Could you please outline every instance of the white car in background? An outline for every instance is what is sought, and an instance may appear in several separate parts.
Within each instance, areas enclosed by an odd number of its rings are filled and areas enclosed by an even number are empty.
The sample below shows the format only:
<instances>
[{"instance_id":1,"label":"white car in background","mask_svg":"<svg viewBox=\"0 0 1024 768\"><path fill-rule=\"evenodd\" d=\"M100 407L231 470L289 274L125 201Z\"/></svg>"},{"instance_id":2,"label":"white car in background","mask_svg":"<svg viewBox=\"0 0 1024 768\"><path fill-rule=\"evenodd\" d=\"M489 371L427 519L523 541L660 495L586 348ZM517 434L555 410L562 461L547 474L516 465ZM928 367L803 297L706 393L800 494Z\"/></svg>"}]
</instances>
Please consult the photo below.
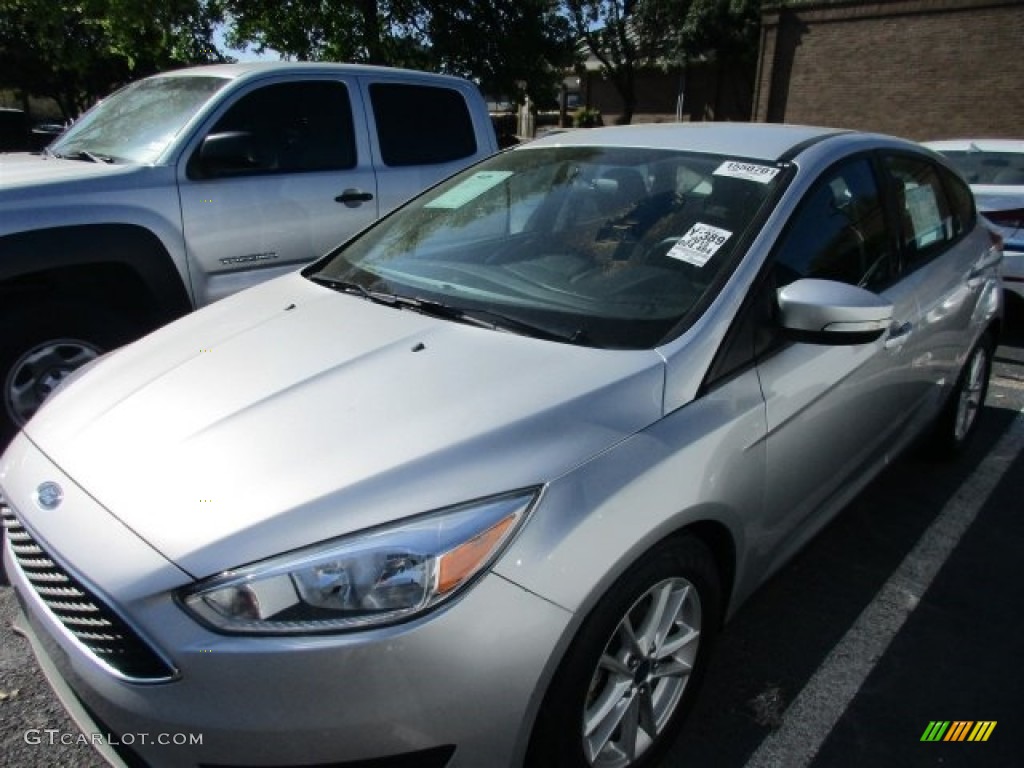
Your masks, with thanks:
<instances>
[{"instance_id":1,"label":"white car in background","mask_svg":"<svg viewBox=\"0 0 1024 768\"><path fill-rule=\"evenodd\" d=\"M943 154L958 168L970 185L976 199L979 211L997 228L1004 241L1004 259L1003 276L1005 288L1024 301L1024 140L990 139L959 139L931 142L925 145Z\"/></svg>"}]
</instances>

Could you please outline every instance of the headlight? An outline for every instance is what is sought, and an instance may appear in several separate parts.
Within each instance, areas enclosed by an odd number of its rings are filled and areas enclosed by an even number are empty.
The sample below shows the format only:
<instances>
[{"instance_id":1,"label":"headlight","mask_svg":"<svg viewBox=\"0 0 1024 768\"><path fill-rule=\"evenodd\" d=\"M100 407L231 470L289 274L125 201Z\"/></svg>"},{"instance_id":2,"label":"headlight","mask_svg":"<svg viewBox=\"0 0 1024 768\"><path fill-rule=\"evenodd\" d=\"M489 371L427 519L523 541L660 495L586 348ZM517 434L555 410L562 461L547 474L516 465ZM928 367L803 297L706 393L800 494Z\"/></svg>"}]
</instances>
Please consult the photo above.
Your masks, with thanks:
<instances>
[{"instance_id":1,"label":"headlight","mask_svg":"<svg viewBox=\"0 0 1024 768\"><path fill-rule=\"evenodd\" d=\"M453 596L494 560L524 520L537 494L536 488L471 502L291 553L214 577L181 593L183 605L204 622L221 631L240 634L291 634L345 630L391 623L421 613Z\"/></svg>"}]
</instances>

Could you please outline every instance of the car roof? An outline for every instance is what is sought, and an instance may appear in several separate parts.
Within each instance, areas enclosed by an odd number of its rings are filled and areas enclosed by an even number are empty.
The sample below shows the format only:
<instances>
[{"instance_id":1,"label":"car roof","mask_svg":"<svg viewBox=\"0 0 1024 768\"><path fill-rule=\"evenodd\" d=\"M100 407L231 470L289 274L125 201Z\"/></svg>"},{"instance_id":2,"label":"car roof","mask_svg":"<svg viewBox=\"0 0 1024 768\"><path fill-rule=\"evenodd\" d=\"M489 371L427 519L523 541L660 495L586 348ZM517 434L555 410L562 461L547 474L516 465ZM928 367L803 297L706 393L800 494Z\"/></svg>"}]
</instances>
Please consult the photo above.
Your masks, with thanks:
<instances>
[{"instance_id":1,"label":"car roof","mask_svg":"<svg viewBox=\"0 0 1024 768\"><path fill-rule=\"evenodd\" d=\"M971 139L952 139L923 142L925 146L937 151L967 151L971 150L987 152L1019 152L1024 153L1024 140L1006 139Z\"/></svg>"},{"instance_id":2,"label":"car roof","mask_svg":"<svg viewBox=\"0 0 1024 768\"><path fill-rule=\"evenodd\" d=\"M548 146L606 146L675 149L771 161L795 154L800 148L826 138L851 132L833 128L763 123L708 123L668 123L580 129L551 134L521 146L523 150Z\"/></svg>"}]
</instances>

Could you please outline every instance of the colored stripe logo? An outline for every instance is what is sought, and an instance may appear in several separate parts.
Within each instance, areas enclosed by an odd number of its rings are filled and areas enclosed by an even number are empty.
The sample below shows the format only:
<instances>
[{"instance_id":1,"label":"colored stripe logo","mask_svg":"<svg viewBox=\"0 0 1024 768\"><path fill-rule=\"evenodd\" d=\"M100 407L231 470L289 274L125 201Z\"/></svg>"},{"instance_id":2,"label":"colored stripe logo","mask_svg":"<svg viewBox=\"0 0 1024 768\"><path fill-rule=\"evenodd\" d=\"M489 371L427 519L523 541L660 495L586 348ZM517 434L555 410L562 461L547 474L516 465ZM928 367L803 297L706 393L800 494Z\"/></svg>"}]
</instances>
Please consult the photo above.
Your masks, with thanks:
<instances>
[{"instance_id":1,"label":"colored stripe logo","mask_svg":"<svg viewBox=\"0 0 1024 768\"><path fill-rule=\"evenodd\" d=\"M920 741L934 742L938 741L957 742L969 741L976 742L988 741L998 721L930 721L921 737Z\"/></svg>"}]
</instances>

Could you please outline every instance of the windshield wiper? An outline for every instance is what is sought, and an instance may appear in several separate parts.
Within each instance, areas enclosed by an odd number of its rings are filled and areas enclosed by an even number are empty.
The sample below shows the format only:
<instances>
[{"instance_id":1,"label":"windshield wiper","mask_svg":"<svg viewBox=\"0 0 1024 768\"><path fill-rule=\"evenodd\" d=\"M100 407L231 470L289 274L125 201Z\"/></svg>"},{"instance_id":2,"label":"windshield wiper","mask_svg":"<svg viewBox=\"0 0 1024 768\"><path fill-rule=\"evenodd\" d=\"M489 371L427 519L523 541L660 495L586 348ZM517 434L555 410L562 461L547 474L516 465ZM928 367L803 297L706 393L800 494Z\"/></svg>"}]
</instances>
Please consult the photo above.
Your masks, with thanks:
<instances>
[{"instance_id":1,"label":"windshield wiper","mask_svg":"<svg viewBox=\"0 0 1024 768\"><path fill-rule=\"evenodd\" d=\"M498 331L503 331L541 339L579 344L589 342L583 329L570 330L553 328L532 323L490 309L476 308L456 308L434 302L424 302L419 306L420 311L449 317L454 320Z\"/></svg>"},{"instance_id":2,"label":"windshield wiper","mask_svg":"<svg viewBox=\"0 0 1024 768\"><path fill-rule=\"evenodd\" d=\"M77 150L77 151L65 154L61 153L49 152L51 156L61 159L78 160L86 160L95 163L113 164L114 158L104 155L97 154L86 150Z\"/></svg>"},{"instance_id":3,"label":"windshield wiper","mask_svg":"<svg viewBox=\"0 0 1024 768\"><path fill-rule=\"evenodd\" d=\"M372 291L360 284L335 278L321 273L316 273L308 276L312 281L340 292L358 296L374 302L394 307L398 306L397 296L384 292Z\"/></svg>"},{"instance_id":4,"label":"windshield wiper","mask_svg":"<svg viewBox=\"0 0 1024 768\"><path fill-rule=\"evenodd\" d=\"M395 308L406 309L426 315L496 331L501 331L550 340L579 344L588 342L585 332L580 329L567 331L540 326L488 309L457 307L433 300L370 290L359 284L317 273L308 277L313 281L339 291L364 298L374 302Z\"/></svg>"}]
</instances>

